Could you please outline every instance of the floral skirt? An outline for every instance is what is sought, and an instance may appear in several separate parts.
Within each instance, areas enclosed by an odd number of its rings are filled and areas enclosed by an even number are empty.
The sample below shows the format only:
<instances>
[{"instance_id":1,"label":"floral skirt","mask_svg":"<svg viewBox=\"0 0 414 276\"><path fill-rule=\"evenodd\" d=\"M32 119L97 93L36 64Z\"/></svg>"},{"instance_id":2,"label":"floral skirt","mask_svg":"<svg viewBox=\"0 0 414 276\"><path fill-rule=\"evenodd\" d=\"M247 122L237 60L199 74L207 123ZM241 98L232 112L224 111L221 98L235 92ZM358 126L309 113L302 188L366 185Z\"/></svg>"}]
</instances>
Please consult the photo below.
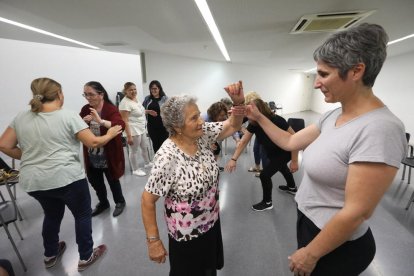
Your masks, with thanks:
<instances>
[{"instance_id":1,"label":"floral skirt","mask_svg":"<svg viewBox=\"0 0 414 276\"><path fill-rule=\"evenodd\" d=\"M221 232L220 219L218 219L213 227L203 235L200 236L189 241L184 241L178 242L169 236L169 246L170 276L187 276L210 275L215 275L216 270L222 268L224 264L223 245Z\"/></svg>"}]
</instances>

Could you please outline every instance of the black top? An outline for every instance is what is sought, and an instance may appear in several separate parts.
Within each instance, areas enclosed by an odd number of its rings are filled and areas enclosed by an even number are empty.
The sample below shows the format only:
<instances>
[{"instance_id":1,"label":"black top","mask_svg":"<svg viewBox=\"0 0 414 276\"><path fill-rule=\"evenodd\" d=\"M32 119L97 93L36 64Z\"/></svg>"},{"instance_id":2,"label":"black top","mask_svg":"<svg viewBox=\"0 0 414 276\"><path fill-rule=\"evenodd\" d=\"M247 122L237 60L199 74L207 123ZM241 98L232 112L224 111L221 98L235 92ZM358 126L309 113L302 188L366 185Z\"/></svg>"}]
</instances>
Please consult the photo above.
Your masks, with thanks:
<instances>
[{"instance_id":1,"label":"black top","mask_svg":"<svg viewBox=\"0 0 414 276\"><path fill-rule=\"evenodd\" d=\"M259 144L263 146L267 155L269 159L280 158L287 158L289 161L291 157L291 152L282 149L272 142L270 138L266 134L262 128L258 125L254 125L251 123L246 127L248 132L256 134L256 138L258 139ZM272 122L281 129L286 131L289 127L289 126L284 118L277 115L273 115L271 119Z\"/></svg>"}]
</instances>

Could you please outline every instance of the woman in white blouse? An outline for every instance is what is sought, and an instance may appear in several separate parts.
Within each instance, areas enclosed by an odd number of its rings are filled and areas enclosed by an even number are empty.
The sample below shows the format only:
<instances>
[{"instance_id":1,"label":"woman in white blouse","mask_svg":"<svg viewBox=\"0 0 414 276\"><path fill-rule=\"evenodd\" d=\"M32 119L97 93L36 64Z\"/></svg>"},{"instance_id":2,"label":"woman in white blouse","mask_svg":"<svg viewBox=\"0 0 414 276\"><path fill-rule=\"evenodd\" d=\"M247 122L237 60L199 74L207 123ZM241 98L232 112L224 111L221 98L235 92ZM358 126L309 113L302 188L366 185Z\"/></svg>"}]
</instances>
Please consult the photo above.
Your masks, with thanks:
<instances>
[{"instance_id":1,"label":"woman in white blouse","mask_svg":"<svg viewBox=\"0 0 414 276\"><path fill-rule=\"evenodd\" d=\"M125 82L123 91L125 96L120 103L119 108L120 113L125 123L125 132L127 136L127 141L129 149L129 159L133 170L133 174L139 176L145 176L146 174L143 168L139 168L138 155L138 146L141 150L141 155L144 161L144 168L148 168L152 166L148 153L148 146L146 137L146 128L145 130L146 120L145 115L146 111L141 102L138 102L136 85L131 82Z\"/></svg>"}]
</instances>

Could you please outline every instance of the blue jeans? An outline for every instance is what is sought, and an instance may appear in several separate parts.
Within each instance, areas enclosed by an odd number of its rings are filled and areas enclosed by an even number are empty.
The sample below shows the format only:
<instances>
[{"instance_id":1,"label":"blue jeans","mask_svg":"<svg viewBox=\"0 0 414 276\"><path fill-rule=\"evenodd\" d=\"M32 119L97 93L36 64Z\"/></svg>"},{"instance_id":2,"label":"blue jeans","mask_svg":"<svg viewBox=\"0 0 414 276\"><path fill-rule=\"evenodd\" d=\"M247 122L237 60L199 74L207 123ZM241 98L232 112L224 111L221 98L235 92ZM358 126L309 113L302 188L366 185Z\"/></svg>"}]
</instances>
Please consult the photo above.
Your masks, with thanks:
<instances>
[{"instance_id":1,"label":"blue jeans","mask_svg":"<svg viewBox=\"0 0 414 276\"><path fill-rule=\"evenodd\" d=\"M63 187L49 190L29 192L29 195L39 201L44 211L44 218L42 232L44 246L45 250L44 255L47 257L57 256L58 252L59 235L61 222L63 218L66 205L74 216L75 222L76 243L78 244L78 249L81 260L86 260L92 255L93 247L91 213L91 200L88 183L85 179L81 179Z\"/></svg>"}]
</instances>

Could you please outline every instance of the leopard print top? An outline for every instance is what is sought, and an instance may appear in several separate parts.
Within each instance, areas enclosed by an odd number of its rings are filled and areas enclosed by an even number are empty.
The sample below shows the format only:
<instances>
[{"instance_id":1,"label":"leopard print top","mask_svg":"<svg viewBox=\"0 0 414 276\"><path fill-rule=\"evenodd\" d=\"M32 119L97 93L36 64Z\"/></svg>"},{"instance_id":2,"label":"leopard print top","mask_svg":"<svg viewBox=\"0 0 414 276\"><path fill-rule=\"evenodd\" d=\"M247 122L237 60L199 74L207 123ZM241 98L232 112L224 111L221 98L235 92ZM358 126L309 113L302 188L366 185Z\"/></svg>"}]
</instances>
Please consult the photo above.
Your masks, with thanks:
<instances>
[{"instance_id":1,"label":"leopard print top","mask_svg":"<svg viewBox=\"0 0 414 276\"><path fill-rule=\"evenodd\" d=\"M194 156L190 156L179 149L171 139L166 140L156 154L154 158L154 165L145 188L147 192L160 196L165 198L164 204L165 210L164 216L167 224L169 235L177 241L187 241L206 233L209 229L213 227L219 216L219 192L218 185L219 169L217 163L209 146L216 141L217 137L223 129L223 122L216 123L203 123L203 130L204 135L197 140L198 150Z\"/></svg>"}]
</instances>

